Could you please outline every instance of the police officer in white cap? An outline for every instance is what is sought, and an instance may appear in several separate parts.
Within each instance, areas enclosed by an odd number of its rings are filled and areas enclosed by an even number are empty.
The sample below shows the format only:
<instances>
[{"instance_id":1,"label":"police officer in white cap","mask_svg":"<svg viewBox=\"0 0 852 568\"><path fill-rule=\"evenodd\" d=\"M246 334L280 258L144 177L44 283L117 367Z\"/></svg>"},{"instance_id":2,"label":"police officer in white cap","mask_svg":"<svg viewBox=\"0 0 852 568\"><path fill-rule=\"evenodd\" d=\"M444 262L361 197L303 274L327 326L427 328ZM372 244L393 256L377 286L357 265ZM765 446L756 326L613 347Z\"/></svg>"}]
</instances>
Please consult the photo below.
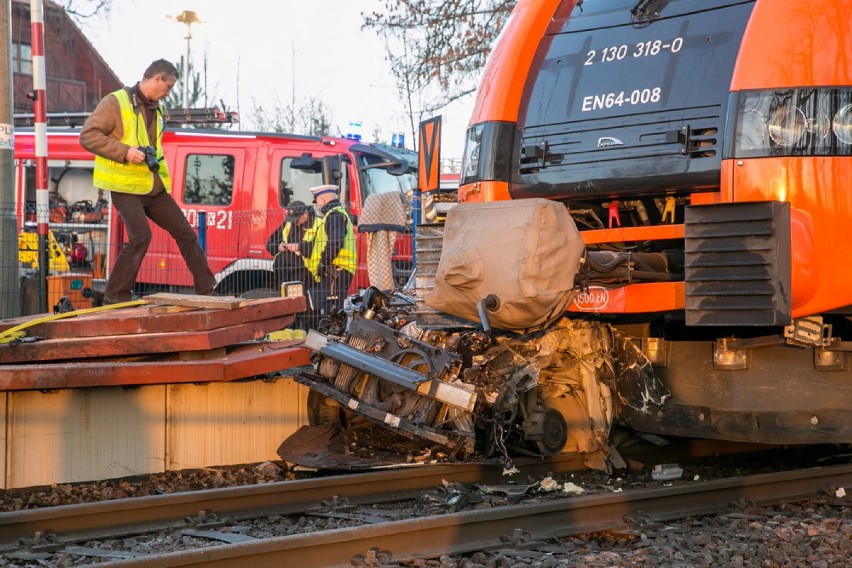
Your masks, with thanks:
<instances>
[{"instance_id":1,"label":"police officer in white cap","mask_svg":"<svg viewBox=\"0 0 852 568\"><path fill-rule=\"evenodd\" d=\"M343 308L343 302L348 292L357 264L353 222L348 213L340 203L338 195L339 188L335 185L321 185L310 189L317 212L310 236L313 241L313 246L306 265L314 280L316 293L314 302L317 318L326 317L335 311Z\"/></svg>"}]
</instances>

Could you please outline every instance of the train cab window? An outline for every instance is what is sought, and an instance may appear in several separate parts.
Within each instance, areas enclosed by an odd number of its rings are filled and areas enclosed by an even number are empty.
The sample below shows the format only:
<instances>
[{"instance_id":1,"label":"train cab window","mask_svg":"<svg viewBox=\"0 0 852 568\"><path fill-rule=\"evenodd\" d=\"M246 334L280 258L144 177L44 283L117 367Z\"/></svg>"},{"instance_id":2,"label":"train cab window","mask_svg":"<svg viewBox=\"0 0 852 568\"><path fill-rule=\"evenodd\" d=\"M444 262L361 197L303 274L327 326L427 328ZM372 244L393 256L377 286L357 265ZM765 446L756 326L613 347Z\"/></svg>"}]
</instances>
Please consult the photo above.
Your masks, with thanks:
<instances>
[{"instance_id":1,"label":"train cab window","mask_svg":"<svg viewBox=\"0 0 852 568\"><path fill-rule=\"evenodd\" d=\"M184 202L188 204L209 205L229 205L232 201L234 189L235 159L233 155L219 155L190 154L187 155Z\"/></svg>"}]
</instances>

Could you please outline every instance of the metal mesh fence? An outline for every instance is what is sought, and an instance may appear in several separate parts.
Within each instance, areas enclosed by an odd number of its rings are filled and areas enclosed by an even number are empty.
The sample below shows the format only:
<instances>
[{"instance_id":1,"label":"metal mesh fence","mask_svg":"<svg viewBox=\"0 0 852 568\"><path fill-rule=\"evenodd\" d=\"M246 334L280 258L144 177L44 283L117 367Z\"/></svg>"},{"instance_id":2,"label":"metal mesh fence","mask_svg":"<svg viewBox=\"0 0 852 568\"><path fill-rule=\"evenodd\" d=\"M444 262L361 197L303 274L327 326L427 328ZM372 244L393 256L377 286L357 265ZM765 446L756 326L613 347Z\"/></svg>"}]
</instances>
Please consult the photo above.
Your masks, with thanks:
<instances>
[{"instance_id":1,"label":"metal mesh fence","mask_svg":"<svg viewBox=\"0 0 852 568\"><path fill-rule=\"evenodd\" d=\"M120 219L114 209L107 206L72 210L66 206L52 205L48 211L40 211L31 203L1 206L3 214L2 250L0 264L3 274L0 303L3 318L24 315L94 307L102 304L104 289L115 261L127 237ZM184 209L185 217L196 230L200 244L217 279L216 293L247 298L273 297L281 294L281 282L303 280L310 289L311 281L301 256L279 251L286 211L280 209L236 211L224 207L207 210ZM193 293L192 278L174 241L168 233L151 223L152 239L137 275L134 298L158 292ZM401 234L397 237L390 265L396 287L404 285L411 272L411 253L410 234ZM368 249L368 235L355 233L359 267L348 292L354 292L369 285L366 257ZM288 240L298 240L301 232L292 227ZM46 235L39 231L39 222L45 221L49 230Z\"/></svg>"}]
</instances>

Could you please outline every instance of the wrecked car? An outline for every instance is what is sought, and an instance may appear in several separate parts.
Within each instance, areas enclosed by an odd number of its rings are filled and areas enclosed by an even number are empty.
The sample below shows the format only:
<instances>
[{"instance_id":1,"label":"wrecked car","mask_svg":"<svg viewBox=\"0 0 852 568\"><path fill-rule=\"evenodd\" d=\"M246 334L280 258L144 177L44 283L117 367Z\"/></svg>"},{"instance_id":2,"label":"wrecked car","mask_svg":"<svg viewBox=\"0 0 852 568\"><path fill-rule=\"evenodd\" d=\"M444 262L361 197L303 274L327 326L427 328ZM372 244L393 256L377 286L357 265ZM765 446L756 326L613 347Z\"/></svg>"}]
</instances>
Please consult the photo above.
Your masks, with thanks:
<instances>
[{"instance_id":1,"label":"wrecked car","mask_svg":"<svg viewBox=\"0 0 852 568\"><path fill-rule=\"evenodd\" d=\"M283 443L278 453L287 461L321 467L360 467L411 460L416 454L439 460L503 459L509 462L513 456L547 456L567 452L581 453L589 467L608 471L625 466L609 439L621 408L650 413L663 404L669 393L658 379L646 355L631 340L606 323L568 316L566 309L577 293L587 254L570 214L562 204L541 198L520 201L462 205L451 209L444 225L418 227L415 296L384 293L373 287L354 299L352 311L327 333L310 330L304 345L314 352L315 368L298 373L293 379L309 387L309 425Z\"/></svg>"}]
</instances>

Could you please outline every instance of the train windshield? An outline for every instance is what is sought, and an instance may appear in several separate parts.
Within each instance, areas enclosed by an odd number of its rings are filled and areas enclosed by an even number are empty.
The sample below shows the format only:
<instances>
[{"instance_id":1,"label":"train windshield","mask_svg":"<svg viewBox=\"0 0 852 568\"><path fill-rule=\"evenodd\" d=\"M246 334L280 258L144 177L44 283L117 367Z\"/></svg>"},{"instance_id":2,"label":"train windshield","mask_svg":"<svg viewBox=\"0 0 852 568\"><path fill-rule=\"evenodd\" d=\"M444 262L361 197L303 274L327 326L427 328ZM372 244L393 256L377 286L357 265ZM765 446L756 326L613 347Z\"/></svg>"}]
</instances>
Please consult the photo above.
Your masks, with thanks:
<instances>
[{"instance_id":1,"label":"train windshield","mask_svg":"<svg viewBox=\"0 0 852 568\"><path fill-rule=\"evenodd\" d=\"M520 182L552 197L588 196L612 192L699 187L718 185L723 127L726 118L730 81L738 50L754 2L707 0L699 3L682 0L661 1L601 0L584 2L572 12L558 14L541 44L530 74L520 115Z\"/></svg>"}]
</instances>

